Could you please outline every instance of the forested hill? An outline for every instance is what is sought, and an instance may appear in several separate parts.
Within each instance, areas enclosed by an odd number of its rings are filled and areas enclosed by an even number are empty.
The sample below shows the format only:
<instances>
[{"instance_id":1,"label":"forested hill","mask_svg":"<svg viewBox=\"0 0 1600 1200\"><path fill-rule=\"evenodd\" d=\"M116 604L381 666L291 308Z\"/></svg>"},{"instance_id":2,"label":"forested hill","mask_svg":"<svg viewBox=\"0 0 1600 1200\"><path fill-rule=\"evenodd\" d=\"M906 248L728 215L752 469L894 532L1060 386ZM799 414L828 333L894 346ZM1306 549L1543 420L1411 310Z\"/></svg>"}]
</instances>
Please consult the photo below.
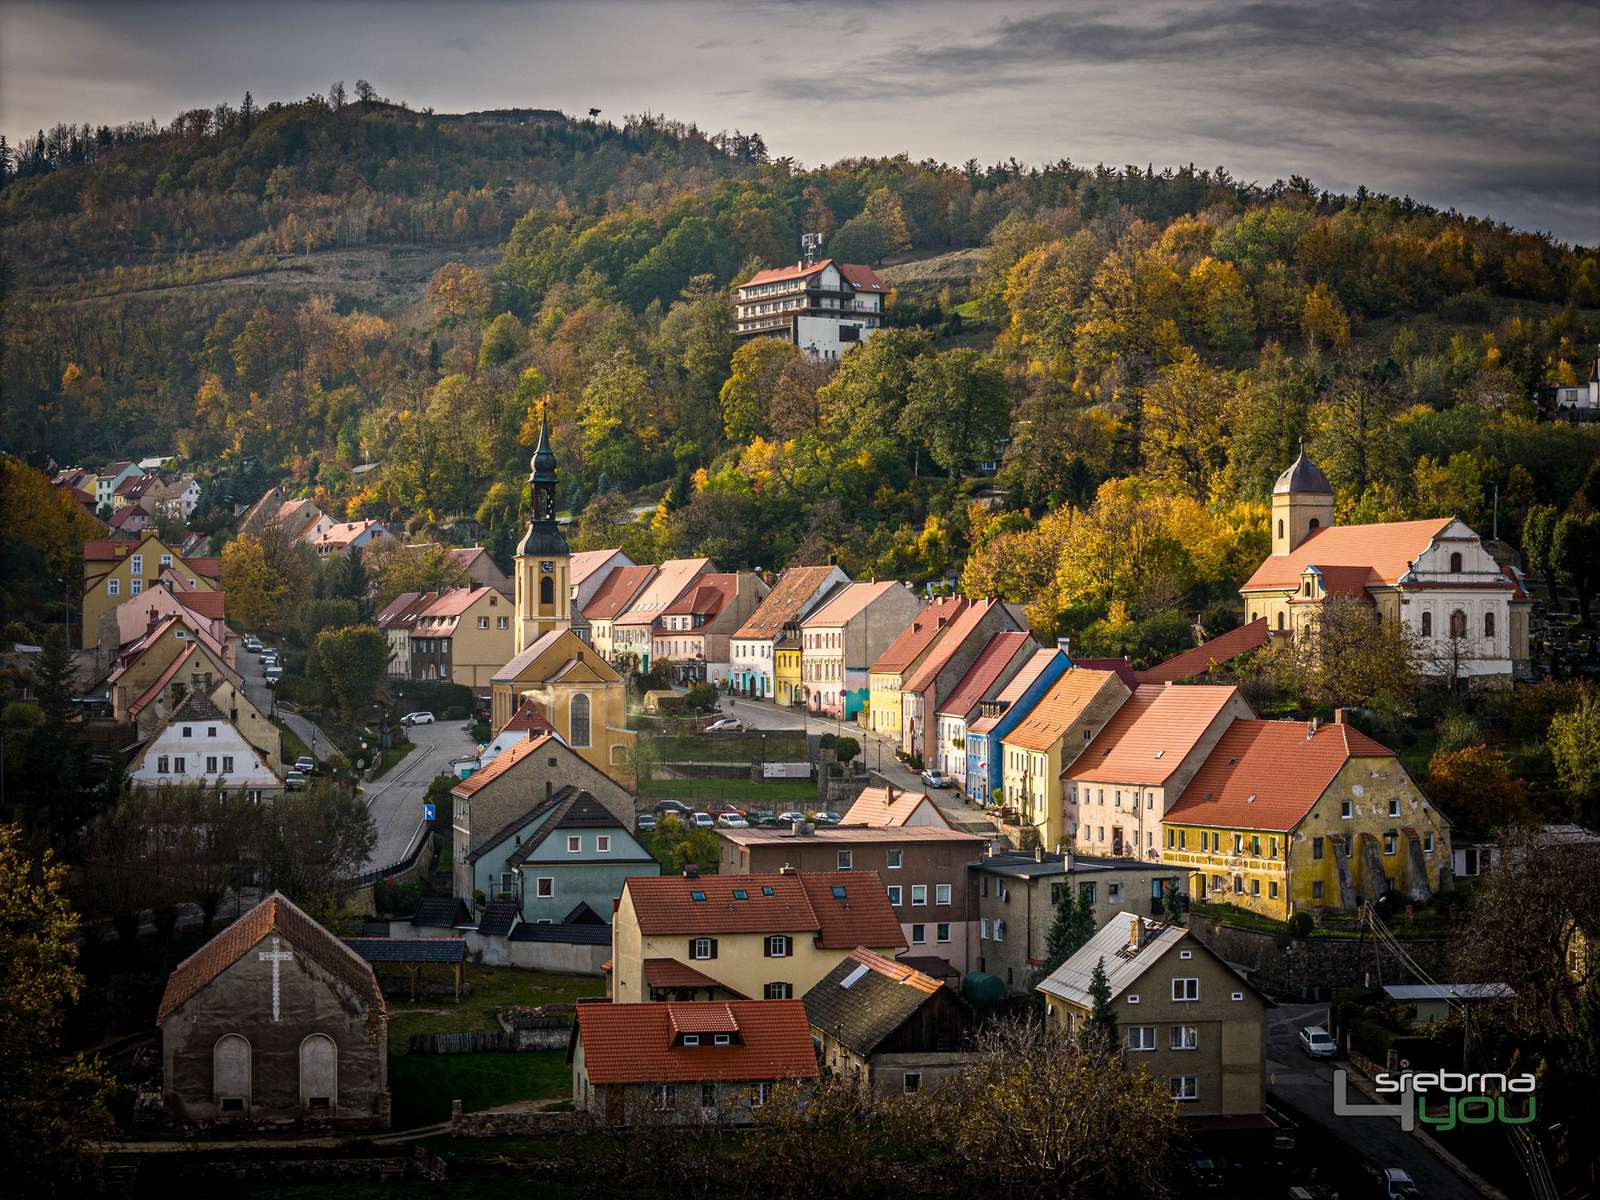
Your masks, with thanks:
<instances>
[{"instance_id":1,"label":"forested hill","mask_svg":"<svg viewBox=\"0 0 1600 1200\"><path fill-rule=\"evenodd\" d=\"M711 134L650 115L616 123L528 108L445 116L379 100L363 87L356 98L196 110L163 127L57 128L28 141L8 164L0 211L6 223L3 447L42 467L180 450L219 504L199 519L226 535L228 506L282 480L339 514L382 517L421 535L475 515L503 555L518 525L528 445L541 405L551 409L578 543L624 542L637 559L706 552L727 567L836 559L851 570L922 579L963 572L966 585L1034 603L1038 628L1113 630L1226 601L1264 539L1266 489L1303 437L1334 480L1345 518L1457 513L1487 528L1497 485L1503 535L1536 503L1569 504L1597 452L1594 432L1550 425L1538 389L1586 376L1600 324L1600 259L1594 250L1381 194L1329 195L1301 177L1258 187L1214 169L849 160L813 169L776 156L757 134ZM729 282L795 257L802 230L824 233L826 256L894 267L889 330L828 370L770 342L734 350ZM978 464L998 460L998 515L970 506ZM1152 539L1132 566L1108 560L1131 527ZM634 524L627 510L660 501L653 518ZM978 262L975 275L917 264Z\"/></svg>"}]
</instances>

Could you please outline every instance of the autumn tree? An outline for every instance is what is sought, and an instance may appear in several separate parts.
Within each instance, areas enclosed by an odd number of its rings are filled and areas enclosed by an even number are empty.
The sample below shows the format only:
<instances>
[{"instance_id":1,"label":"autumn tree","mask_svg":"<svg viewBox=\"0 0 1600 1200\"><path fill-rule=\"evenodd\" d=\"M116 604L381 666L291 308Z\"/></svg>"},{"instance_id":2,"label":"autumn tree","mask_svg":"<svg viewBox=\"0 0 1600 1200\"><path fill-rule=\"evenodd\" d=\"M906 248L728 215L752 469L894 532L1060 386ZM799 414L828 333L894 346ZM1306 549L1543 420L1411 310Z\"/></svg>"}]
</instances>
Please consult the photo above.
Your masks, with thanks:
<instances>
[{"instance_id":1,"label":"autumn tree","mask_svg":"<svg viewBox=\"0 0 1600 1200\"><path fill-rule=\"evenodd\" d=\"M110 1108L116 1085L98 1059L61 1055L60 1032L68 1007L79 999L83 982L76 965L79 922L65 896L66 870L47 850L39 860L26 853L23 831L15 825L0 825L0 1000L0 1074L6 1079L9 1102L0 1142L13 1183L26 1195L77 1197L98 1189L99 1142L115 1132Z\"/></svg>"},{"instance_id":2,"label":"autumn tree","mask_svg":"<svg viewBox=\"0 0 1600 1200\"><path fill-rule=\"evenodd\" d=\"M467 577L466 570L451 552L451 548L442 544L412 545L385 542L373 549L367 557L368 569L375 581L374 604L381 610L403 593L437 591L465 585Z\"/></svg>"},{"instance_id":3,"label":"autumn tree","mask_svg":"<svg viewBox=\"0 0 1600 1200\"><path fill-rule=\"evenodd\" d=\"M479 371L488 370L506 363L522 352L527 340L526 330L514 314L506 312L494 318L485 329L480 346L478 361Z\"/></svg>"},{"instance_id":4,"label":"autumn tree","mask_svg":"<svg viewBox=\"0 0 1600 1200\"><path fill-rule=\"evenodd\" d=\"M490 296L488 284L482 273L457 262L449 262L438 268L431 277L428 286L428 296L436 312L442 319L451 320L466 319L480 315L487 306Z\"/></svg>"},{"instance_id":5,"label":"autumn tree","mask_svg":"<svg viewBox=\"0 0 1600 1200\"><path fill-rule=\"evenodd\" d=\"M264 874L266 887L281 891L314 913L328 913L347 881L366 869L377 842L376 830L364 800L347 789L319 779L308 789L283 793L264 814L254 854Z\"/></svg>"},{"instance_id":6,"label":"autumn tree","mask_svg":"<svg viewBox=\"0 0 1600 1200\"><path fill-rule=\"evenodd\" d=\"M1185 350L1176 361L1163 368L1144 389L1142 446L1151 477L1201 501L1207 500L1219 483L1228 458L1229 433L1227 423L1237 388L1231 375L1206 366L1193 352Z\"/></svg>"},{"instance_id":7,"label":"autumn tree","mask_svg":"<svg viewBox=\"0 0 1600 1200\"><path fill-rule=\"evenodd\" d=\"M226 545L221 556L222 586L228 597L229 616L247 628L282 633L287 627L290 613L310 595L313 567L308 548L293 542L281 527L271 526L257 532L241 534Z\"/></svg>"},{"instance_id":8,"label":"autumn tree","mask_svg":"<svg viewBox=\"0 0 1600 1200\"><path fill-rule=\"evenodd\" d=\"M328 694L348 721L369 703L382 681L388 665L390 650L384 634L374 626L351 626L337 629L325 629L318 633L312 646L310 674L321 682Z\"/></svg>"},{"instance_id":9,"label":"autumn tree","mask_svg":"<svg viewBox=\"0 0 1600 1200\"><path fill-rule=\"evenodd\" d=\"M733 353L730 374L721 387L719 396L725 433L730 443L746 443L756 437L771 434L770 407L772 396L785 369L803 355L798 348L779 338L758 338L745 342Z\"/></svg>"},{"instance_id":10,"label":"autumn tree","mask_svg":"<svg viewBox=\"0 0 1600 1200\"><path fill-rule=\"evenodd\" d=\"M1423 787L1424 792L1450 821L1455 833L1466 836L1487 836L1504 826L1528 824L1534 820L1526 784L1512 775L1507 759L1502 752L1479 744L1452 751L1439 750L1431 757Z\"/></svg>"},{"instance_id":11,"label":"autumn tree","mask_svg":"<svg viewBox=\"0 0 1600 1200\"><path fill-rule=\"evenodd\" d=\"M1578 804L1588 806L1600 798L1600 697L1591 689L1584 694L1577 708L1555 715L1550 722L1548 744L1558 780Z\"/></svg>"},{"instance_id":12,"label":"autumn tree","mask_svg":"<svg viewBox=\"0 0 1600 1200\"><path fill-rule=\"evenodd\" d=\"M1315 351L1322 345L1336 351L1342 351L1348 346L1350 334L1349 320L1338 297L1324 281L1317 284L1306 297L1300 320L1301 331L1309 348Z\"/></svg>"},{"instance_id":13,"label":"autumn tree","mask_svg":"<svg viewBox=\"0 0 1600 1200\"><path fill-rule=\"evenodd\" d=\"M1276 678L1284 691L1313 703L1342 707L1375 707L1394 712L1409 711L1422 688L1423 659L1419 642L1404 623L1380 619L1371 605L1360 600L1325 599L1293 639L1280 639L1258 657L1259 667Z\"/></svg>"},{"instance_id":14,"label":"autumn tree","mask_svg":"<svg viewBox=\"0 0 1600 1200\"><path fill-rule=\"evenodd\" d=\"M1008 390L999 367L972 348L962 348L924 356L916 362L896 427L908 442L927 446L933 461L950 473L960 472L975 460L993 457L1009 425L1010 409Z\"/></svg>"},{"instance_id":15,"label":"autumn tree","mask_svg":"<svg viewBox=\"0 0 1600 1200\"><path fill-rule=\"evenodd\" d=\"M1358 499L1375 483L1393 481L1404 455L1404 445L1395 419L1401 403L1391 377L1382 367L1369 365L1344 371L1325 394L1311 406L1309 418L1314 434L1310 450L1336 488L1349 488Z\"/></svg>"}]
</instances>

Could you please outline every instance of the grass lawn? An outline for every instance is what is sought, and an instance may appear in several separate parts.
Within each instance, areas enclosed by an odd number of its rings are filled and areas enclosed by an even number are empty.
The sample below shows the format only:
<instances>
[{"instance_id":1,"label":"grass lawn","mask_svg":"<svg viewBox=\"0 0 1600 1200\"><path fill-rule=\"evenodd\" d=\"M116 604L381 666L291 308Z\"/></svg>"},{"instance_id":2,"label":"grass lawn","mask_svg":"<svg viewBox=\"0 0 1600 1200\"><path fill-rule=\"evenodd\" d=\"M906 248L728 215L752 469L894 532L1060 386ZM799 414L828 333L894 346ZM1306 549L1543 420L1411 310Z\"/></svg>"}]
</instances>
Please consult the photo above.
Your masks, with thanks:
<instances>
[{"instance_id":1,"label":"grass lawn","mask_svg":"<svg viewBox=\"0 0 1600 1200\"><path fill-rule=\"evenodd\" d=\"M799 780L786 780L758 783L745 779L696 778L692 779L651 779L640 784L639 793L642 798L652 802L662 799L673 799L696 804L724 801L775 811L797 808L813 809L816 803L817 787L813 781Z\"/></svg>"},{"instance_id":2,"label":"grass lawn","mask_svg":"<svg viewBox=\"0 0 1600 1200\"><path fill-rule=\"evenodd\" d=\"M733 732L652 737L648 748L651 756L666 763L683 761L741 763L762 760L765 754L765 761L802 761L806 755L804 734L779 732L762 734Z\"/></svg>"},{"instance_id":3,"label":"grass lawn","mask_svg":"<svg viewBox=\"0 0 1600 1200\"><path fill-rule=\"evenodd\" d=\"M303 756L310 756L310 749L288 726L280 722L275 722L281 733L281 754L285 764L291 764Z\"/></svg>"},{"instance_id":4,"label":"grass lawn","mask_svg":"<svg viewBox=\"0 0 1600 1200\"><path fill-rule=\"evenodd\" d=\"M495 1107L520 1101L569 1097L572 1075L563 1050L439 1055L390 1055L389 1080L393 1102L393 1125L398 1130L449 1119L452 1101L460 1099L466 1112Z\"/></svg>"},{"instance_id":5,"label":"grass lawn","mask_svg":"<svg viewBox=\"0 0 1600 1200\"><path fill-rule=\"evenodd\" d=\"M432 996L419 998L415 1003L402 996L385 997L390 1013L389 1040L392 1058L406 1055L410 1034L434 1032L497 1032L501 1028L495 1016L497 1009L514 1005L534 1006L549 1003L570 1002L580 997L604 995L604 980L594 977L560 975L467 963L463 980L473 986L472 994L463 998L459 1005L449 997ZM424 978L438 982L449 978L443 968L424 968ZM483 1057L479 1056L424 1056L433 1058Z\"/></svg>"}]
</instances>

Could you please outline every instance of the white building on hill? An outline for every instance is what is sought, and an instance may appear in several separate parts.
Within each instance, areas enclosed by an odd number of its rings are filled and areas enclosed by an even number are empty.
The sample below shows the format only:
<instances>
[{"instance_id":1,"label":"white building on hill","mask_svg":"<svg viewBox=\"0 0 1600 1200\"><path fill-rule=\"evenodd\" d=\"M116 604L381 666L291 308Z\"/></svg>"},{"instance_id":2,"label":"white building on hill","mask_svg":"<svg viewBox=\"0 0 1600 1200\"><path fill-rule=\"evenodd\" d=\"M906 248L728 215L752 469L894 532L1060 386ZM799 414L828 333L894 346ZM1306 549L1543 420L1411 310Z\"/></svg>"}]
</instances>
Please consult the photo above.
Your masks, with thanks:
<instances>
[{"instance_id":1,"label":"white building on hill","mask_svg":"<svg viewBox=\"0 0 1600 1200\"><path fill-rule=\"evenodd\" d=\"M823 260L760 272L737 289L736 338L742 342L758 337L781 337L819 360L836 361L843 351L866 340L882 326L887 285L867 266Z\"/></svg>"}]
</instances>

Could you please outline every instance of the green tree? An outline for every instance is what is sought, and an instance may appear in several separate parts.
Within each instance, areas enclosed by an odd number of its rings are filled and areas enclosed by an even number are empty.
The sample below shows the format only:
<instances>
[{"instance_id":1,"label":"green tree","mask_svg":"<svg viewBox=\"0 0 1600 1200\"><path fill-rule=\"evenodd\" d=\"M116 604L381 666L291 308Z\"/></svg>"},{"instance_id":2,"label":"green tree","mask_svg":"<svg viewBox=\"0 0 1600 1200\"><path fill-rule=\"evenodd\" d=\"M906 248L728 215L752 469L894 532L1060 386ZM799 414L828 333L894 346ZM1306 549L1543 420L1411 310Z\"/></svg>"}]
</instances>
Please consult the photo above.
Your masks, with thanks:
<instances>
[{"instance_id":1,"label":"green tree","mask_svg":"<svg viewBox=\"0 0 1600 1200\"><path fill-rule=\"evenodd\" d=\"M107 802L109 781L106 771L94 762L80 705L74 702L79 692L74 653L58 630L52 630L43 640L41 653L30 669L30 684L36 701L37 721L22 708L7 707L7 740L4 764L8 811L4 819L20 821L37 838L46 841L63 861L77 862L80 841L87 826Z\"/></svg>"},{"instance_id":2,"label":"green tree","mask_svg":"<svg viewBox=\"0 0 1600 1200\"><path fill-rule=\"evenodd\" d=\"M897 426L903 438L914 444L927 446L933 461L953 474L963 470L975 460L993 458L1009 424L1010 404L1004 377L998 366L974 349L960 348L940 354L925 355L916 361Z\"/></svg>"},{"instance_id":3,"label":"green tree","mask_svg":"<svg viewBox=\"0 0 1600 1200\"><path fill-rule=\"evenodd\" d=\"M0 825L0 988L0 1065L10 1098L0 1142L9 1175L24 1195L78 1196L97 1190L98 1143L115 1132L109 1108L116 1086L99 1061L77 1055L62 1057L58 1039L66 1011L80 996L83 981L76 967L78 922L65 896L66 870L48 851L37 862L25 852L23 831L15 825Z\"/></svg>"},{"instance_id":4,"label":"green tree","mask_svg":"<svg viewBox=\"0 0 1600 1200\"><path fill-rule=\"evenodd\" d=\"M360 711L372 699L383 680L387 668L390 650L384 634L374 626L351 626L324 630L316 634L311 655L312 674L321 681L347 721Z\"/></svg>"},{"instance_id":5,"label":"green tree","mask_svg":"<svg viewBox=\"0 0 1600 1200\"><path fill-rule=\"evenodd\" d=\"M376 830L364 799L330 782L318 780L307 790L283 793L263 816L254 855L264 874L267 888L279 890L315 914L325 914L334 908L347 881L366 869L377 841Z\"/></svg>"},{"instance_id":6,"label":"green tree","mask_svg":"<svg viewBox=\"0 0 1600 1200\"><path fill-rule=\"evenodd\" d=\"M1558 567L1553 551L1553 534L1561 515L1552 505L1538 505L1529 510L1524 521L1521 540L1525 563L1528 569L1542 577L1546 585L1549 607L1552 612L1559 612Z\"/></svg>"},{"instance_id":7,"label":"green tree","mask_svg":"<svg viewBox=\"0 0 1600 1200\"><path fill-rule=\"evenodd\" d=\"M467 578L465 569L451 553L450 547L438 544L422 545L403 545L397 542L383 544L370 555L371 573L377 582L373 602L381 610L403 593L441 590L465 585Z\"/></svg>"},{"instance_id":8,"label":"green tree","mask_svg":"<svg viewBox=\"0 0 1600 1200\"><path fill-rule=\"evenodd\" d=\"M728 440L736 444L747 443L759 436L771 436L770 407L773 395L785 370L802 356L802 352L790 343L776 338L756 338L745 343L733 353L730 374L721 386L719 394L724 431Z\"/></svg>"},{"instance_id":9,"label":"green tree","mask_svg":"<svg viewBox=\"0 0 1600 1200\"><path fill-rule=\"evenodd\" d=\"M1104 1039L1104 1044L1113 1050L1119 1047L1118 1023L1103 957L1100 957L1092 971L1088 991L1092 1001L1091 1011L1087 1021L1088 1028L1099 1032Z\"/></svg>"},{"instance_id":10,"label":"green tree","mask_svg":"<svg viewBox=\"0 0 1600 1200\"><path fill-rule=\"evenodd\" d=\"M1036 972L1037 979L1043 979L1052 973L1086 943L1095 932L1093 906L1084 896L1068 875L1055 905L1052 920L1047 932L1044 960Z\"/></svg>"},{"instance_id":11,"label":"green tree","mask_svg":"<svg viewBox=\"0 0 1600 1200\"><path fill-rule=\"evenodd\" d=\"M1591 617L1593 593L1600 580L1600 513L1590 511L1585 513L1567 512L1557 521L1551 535L1550 556L1557 571L1576 590L1581 624L1586 628L1592 625Z\"/></svg>"},{"instance_id":12,"label":"green tree","mask_svg":"<svg viewBox=\"0 0 1600 1200\"><path fill-rule=\"evenodd\" d=\"M1558 781L1579 804L1588 804L1600 797L1600 699L1592 690L1586 693L1577 708L1558 714L1551 719L1548 742Z\"/></svg>"},{"instance_id":13,"label":"green tree","mask_svg":"<svg viewBox=\"0 0 1600 1200\"><path fill-rule=\"evenodd\" d=\"M514 314L505 312L493 319L485 329L480 346L478 361L479 371L489 370L513 359L525 348L527 340L526 330Z\"/></svg>"}]
</instances>

